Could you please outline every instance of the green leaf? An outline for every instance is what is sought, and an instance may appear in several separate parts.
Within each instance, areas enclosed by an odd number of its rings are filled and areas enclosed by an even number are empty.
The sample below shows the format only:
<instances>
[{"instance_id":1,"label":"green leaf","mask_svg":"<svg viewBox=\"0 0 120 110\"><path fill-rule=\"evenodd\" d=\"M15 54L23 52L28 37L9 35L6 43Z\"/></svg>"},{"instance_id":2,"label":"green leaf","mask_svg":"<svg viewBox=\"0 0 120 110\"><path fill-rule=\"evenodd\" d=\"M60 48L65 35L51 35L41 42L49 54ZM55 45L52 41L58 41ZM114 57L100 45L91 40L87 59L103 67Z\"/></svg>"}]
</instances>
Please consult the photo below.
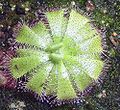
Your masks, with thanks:
<instances>
[{"instance_id":1,"label":"green leaf","mask_svg":"<svg viewBox=\"0 0 120 110\"><path fill-rule=\"evenodd\" d=\"M48 95L52 95L50 94L55 95L57 94L58 80L57 67L57 65L55 65L51 68L53 69L51 70L47 79L48 83L46 87L46 90L45 90L47 94Z\"/></svg>"},{"instance_id":2,"label":"green leaf","mask_svg":"<svg viewBox=\"0 0 120 110\"><path fill-rule=\"evenodd\" d=\"M17 58L13 58L10 63L10 68L12 75L16 78L18 78L22 76L23 75L36 67L41 63L40 58L39 56L32 55L30 56Z\"/></svg>"},{"instance_id":3,"label":"green leaf","mask_svg":"<svg viewBox=\"0 0 120 110\"><path fill-rule=\"evenodd\" d=\"M64 17L64 10L57 10L55 11L47 12L46 15L48 19L48 20L52 33L53 36L60 36L64 35L66 28L67 24L67 20L68 21L66 17Z\"/></svg>"},{"instance_id":4,"label":"green leaf","mask_svg":"<svg viewBox=\"0 0 120 110\"><path fill-rule=\"evenodd\" d=\"M40 95L41 95L43 88L44 86L45 88L45 82L47 81L49 74L49 73L51 70L53 65L50 63L45 64L41 65L39 69L38 69L36 73L32 73L36 75L33 75L33 76L29 81L26 86L28 88L34 91Z\"/></svg>"},{"instance_id":5,"label":"green leaf","mask_svg":"<svg viewBox=\"0 0 120 110\"><path fill-rule=\"evenodd\" d=\"M77 97L75 91L69 78L69 74L65 67L64 66L62 62L58 65L58 71L57 69L58 74L57 72L58 76L58 82L57 95L58 99L71 99Z\"/></svg>"}]
</instances>

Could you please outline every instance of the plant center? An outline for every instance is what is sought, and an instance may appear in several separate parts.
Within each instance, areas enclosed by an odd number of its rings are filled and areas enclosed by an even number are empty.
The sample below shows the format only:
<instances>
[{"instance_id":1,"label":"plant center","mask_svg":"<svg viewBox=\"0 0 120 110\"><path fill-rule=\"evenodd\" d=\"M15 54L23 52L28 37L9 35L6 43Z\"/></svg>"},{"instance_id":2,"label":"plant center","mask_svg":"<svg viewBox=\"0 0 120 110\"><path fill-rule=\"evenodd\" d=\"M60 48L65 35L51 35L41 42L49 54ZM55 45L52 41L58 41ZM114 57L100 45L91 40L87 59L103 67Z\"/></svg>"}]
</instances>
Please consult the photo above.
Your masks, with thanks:
<instances>
[{"instance_id":1,"label":"plant center","mask_svg":"<svg viewBox=\"0 0 120 110\"><path fill-rule=\"evenodd\" d=\"M49 53L49 60L53 63L59 63L63 58L64 54L62 50L63 44L62 42L58 43L53 44L46 49L46 52Z\"/></svg>"}]
</instances>

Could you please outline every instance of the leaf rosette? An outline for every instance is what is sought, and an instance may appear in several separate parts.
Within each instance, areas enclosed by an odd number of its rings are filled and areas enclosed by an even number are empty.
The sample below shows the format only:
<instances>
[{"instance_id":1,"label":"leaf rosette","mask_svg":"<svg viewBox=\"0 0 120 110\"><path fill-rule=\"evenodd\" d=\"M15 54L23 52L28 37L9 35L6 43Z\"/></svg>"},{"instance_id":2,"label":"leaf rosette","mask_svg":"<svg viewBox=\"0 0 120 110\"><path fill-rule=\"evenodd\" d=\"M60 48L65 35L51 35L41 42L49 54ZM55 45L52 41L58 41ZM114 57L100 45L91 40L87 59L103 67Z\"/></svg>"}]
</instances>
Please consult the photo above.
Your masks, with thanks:
<instances>
[{"instance_id":1,"label":"leaf rosette","mask_svg":"<svg viewBox=\"0 0 120 110\"><path fill-rule=\"evenodd\" d=\"M97 31L91 24L90 19L80 13L75 9L68 9L51 10L43 12L41 11L40 15L42 19L41 21L37 22L34 26L30 27L24 24L22 25L16 38L16 48L17 56L12 58L10 61L10 70L13 77L18 80L18 89L26 90L35 92L39 97L49 97L45 99L51 103L52 98L58 101L58 106L65 101L69 101L71 100L78 99L81 92L85 91L88 86L97 80L103 72L105 65L105 61L101 59L100 55L104 50L101 35Z\"/></svg>"}]
</instances>

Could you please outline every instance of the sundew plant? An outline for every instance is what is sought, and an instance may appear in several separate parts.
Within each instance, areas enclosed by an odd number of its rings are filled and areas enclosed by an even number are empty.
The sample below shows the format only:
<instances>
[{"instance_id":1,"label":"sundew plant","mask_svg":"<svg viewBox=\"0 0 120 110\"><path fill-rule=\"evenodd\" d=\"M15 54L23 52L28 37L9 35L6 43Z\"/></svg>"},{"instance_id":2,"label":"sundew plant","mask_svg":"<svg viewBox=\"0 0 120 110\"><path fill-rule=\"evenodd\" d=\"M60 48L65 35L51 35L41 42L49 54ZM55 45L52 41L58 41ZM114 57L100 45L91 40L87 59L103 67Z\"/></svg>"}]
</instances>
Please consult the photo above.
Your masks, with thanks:
<instances>
[{"instance_id":1,"label":"sundew plant","mask_svg":"<svg viewBox=\"0 0 120 110\"><path fill-rule=\"evenodd\" d=\"M39 10L39 15L41 19L35 23L32 24L32 26L24 23L19 25L19 31L17 32L15 41L13 47L16 51L16 55L10 59L9 63L9 67L10 73L13 78L17 80L17 84L16 88L25 92L28 91L34 94L37 98L43 102L45 99L49 104L54 105L59 105L57 106L63 105L69 103L73 104L81 102L80 98L83 93L92 85L98 82L102 73L103 75L109 68L107 64L109 61L109 59L101 57L106 54L105 37L101 35L93 25L90 19L81 13L79 9L78 10L73 2L70 7L64 8L50 8Z\"/></svg>"}]
</instances>

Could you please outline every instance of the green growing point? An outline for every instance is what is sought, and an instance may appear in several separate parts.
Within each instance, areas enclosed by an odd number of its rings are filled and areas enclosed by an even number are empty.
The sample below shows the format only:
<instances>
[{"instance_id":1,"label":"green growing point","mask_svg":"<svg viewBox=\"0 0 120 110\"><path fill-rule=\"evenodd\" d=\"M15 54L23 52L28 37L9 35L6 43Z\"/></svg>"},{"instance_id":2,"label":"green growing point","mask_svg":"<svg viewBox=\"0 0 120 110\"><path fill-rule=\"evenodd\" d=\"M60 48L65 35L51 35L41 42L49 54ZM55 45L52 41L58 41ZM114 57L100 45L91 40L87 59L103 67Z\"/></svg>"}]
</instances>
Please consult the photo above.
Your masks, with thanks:
<instances>
[{"instance_id":1,"label":"green growing point","mask_svg":"<svg viewBox=\"0 0 120 110\"><path fill-rule=\"evenodd\" d=\"M37 23L34 27L30 28L26 25L23 25L16 39L17 42L21 44L25 45L29 44L30 46L34 46L34 48L30 48L29 46L25 48L21 48L17 49L17 52L19 56L20 57L14 58L10 61L10 70L13 77L17 79L18 78L22 77L24 75L29 75L29 81L26 85L26 88L31 90L37 93L41 96L41 95L44 90L48 96L50 95L54 95L56 96L58 100L67 100L79 97L76 91L77 90L81 92L94 80L98 79L98 78L101 73L104 64L99 55L103 51L102 47L101 38L98 32L91 26L90 21L89 19L79 13L75 10L71 9L70 13L69 18L65 17L65 13L64 9L60 10L59 10L47 12L45 14L47 18L50 27L51 33L51 35L46 27L42 22ZM30 70L36 70L35 72ZM37 49L40 48L42 49Z\"/></svg>"}]
</instances>

